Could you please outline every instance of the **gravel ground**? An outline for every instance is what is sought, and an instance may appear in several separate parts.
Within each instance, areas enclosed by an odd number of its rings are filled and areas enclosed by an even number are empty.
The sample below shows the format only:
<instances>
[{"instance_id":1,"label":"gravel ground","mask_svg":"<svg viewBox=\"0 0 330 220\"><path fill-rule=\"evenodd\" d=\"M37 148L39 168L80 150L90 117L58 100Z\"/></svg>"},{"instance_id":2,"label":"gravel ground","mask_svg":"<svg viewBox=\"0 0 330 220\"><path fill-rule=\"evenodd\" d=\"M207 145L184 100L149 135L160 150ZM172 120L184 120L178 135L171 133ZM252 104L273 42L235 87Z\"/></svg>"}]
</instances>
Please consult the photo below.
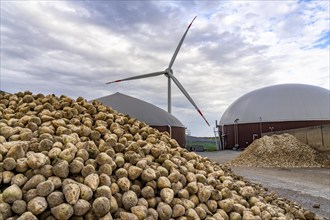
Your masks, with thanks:
<instances>
[{"instance_id":1,"label":"gravel ground","mask_svg":"<svg viewBox=\"0 0 330 220\"><path fill-rule=\"evenodd\" d=\"M308 210L312 211L321 216L325 217L326 219L330 219L330 169L324 168L267 168L245 167L232 167L232 170L237 174L243 176L251 181L262 184L266 188L277 193L281 197L294 201ZM238 156L241 152L237 151L233 151L225 150L227 151L211 152L197 152L199 155L210 158L210 159L219 163L225 163ZM312 208L315 204L320 204L320 208Z\"/></svg>"}]
</instances>

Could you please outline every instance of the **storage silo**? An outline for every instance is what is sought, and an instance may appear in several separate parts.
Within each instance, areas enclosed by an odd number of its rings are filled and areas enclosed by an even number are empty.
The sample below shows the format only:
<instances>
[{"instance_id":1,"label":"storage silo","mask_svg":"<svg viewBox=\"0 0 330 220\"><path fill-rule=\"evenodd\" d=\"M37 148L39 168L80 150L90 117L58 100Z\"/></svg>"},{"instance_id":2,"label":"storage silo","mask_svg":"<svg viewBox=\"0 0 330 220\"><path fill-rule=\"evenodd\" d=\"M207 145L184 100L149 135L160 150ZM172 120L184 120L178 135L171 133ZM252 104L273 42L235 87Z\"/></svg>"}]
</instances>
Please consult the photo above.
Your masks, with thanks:
<instances>
[{"instance_id":1,"label":"storage silo","mask_svg":"<svg viewBox=\"0 0 330 220\"><path fill-rule=\"evenodd\" d=\"M301 84L279 84L255 90L242 96L232 103L224 113L220 120L220 126L222 130L222 135L225 148L230 149L236 147L244 148L250 144L255 139L260 137L265 133L322 125L330 124L330 106L329 108L330 90L316 86Z\"/></svg>"},{"instance_id":2,"label":"storage silo","mask_svg":"<svg viewBox=\"0 0 330 220\"><path fill-rule=\"evenodd\" d=\"M111 107L121 113L126 114L139 120L144 122L150 126L159 130L160 131L166 131L179 143L181 147L184 147L186 142L185 139L185 127L177 118L160 108L156 106L136 98L120 93L116 93L111 95L102 97L97 99L98 100L105 105Z\"/></svg>"}]
</instances>

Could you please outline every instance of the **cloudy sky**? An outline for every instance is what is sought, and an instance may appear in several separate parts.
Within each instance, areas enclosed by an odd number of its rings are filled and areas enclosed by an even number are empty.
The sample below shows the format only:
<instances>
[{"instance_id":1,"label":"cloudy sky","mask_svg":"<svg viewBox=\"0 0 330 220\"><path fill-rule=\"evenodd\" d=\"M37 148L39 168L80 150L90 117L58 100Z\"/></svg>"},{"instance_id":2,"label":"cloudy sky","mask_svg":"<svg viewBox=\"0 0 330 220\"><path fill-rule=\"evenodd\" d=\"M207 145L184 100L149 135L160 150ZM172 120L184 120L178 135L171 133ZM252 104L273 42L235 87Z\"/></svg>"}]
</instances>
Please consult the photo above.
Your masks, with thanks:
<instances>
[{"instance_id":1,"label":"cloudy sky","mask_svg":"<svg viewBox=\"0 0 330 220\"><path fill-rule=\"evenodd\" d=\"M163 76L108 85L104 84L109 81L166 69L178 43L191 20L197 16L190 30L173 66L174 74L184 87L204 114L212 127L208 127L193 107L177 87L172 83L172 114L180 120L194 136L212 136L215 120L219 120L228 106L239 97L250 91L267 86L284 83L300 83L314 85L329 89L329 1L133 1L5 1L1 0L1 56L0 89L12 93L29 90L35 93L66 95L73 98L82 96L89 100L119 92L141 99L167 110L167 78Z\"/></svg>"}]
</instances>

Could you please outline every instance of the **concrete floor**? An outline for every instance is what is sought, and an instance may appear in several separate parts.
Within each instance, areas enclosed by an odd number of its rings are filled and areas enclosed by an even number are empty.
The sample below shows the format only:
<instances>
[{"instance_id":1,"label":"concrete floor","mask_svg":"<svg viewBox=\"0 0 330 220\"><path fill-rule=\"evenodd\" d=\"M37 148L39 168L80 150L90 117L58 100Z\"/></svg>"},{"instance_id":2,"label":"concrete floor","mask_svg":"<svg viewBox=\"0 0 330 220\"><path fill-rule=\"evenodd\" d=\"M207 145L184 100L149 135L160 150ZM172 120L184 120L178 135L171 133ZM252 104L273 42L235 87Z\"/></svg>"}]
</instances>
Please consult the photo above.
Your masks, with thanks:
<instances>
[{"instance_id":1,"label":"concrete floor","mask_svg":"<svg viewBox=\"0 0 330 220\"><path fill-rule=\"evenodd\" d=\"M276 192L279 196L296 202L306 209L326 218L326 219L330 219L330 169L324 168L294 168L290 169L284 168L267 168L245 167L231 167L235 174L245 177L247 179L256 183L261 183L264 187ZM233 151L225 150L227 151L209 152L196 152L202 156L207 157L212 160L219 163L226 163L240 154L240 151ZM312 208L316 204L320 204L320 208Z\"/></svg>"}]
</instances>

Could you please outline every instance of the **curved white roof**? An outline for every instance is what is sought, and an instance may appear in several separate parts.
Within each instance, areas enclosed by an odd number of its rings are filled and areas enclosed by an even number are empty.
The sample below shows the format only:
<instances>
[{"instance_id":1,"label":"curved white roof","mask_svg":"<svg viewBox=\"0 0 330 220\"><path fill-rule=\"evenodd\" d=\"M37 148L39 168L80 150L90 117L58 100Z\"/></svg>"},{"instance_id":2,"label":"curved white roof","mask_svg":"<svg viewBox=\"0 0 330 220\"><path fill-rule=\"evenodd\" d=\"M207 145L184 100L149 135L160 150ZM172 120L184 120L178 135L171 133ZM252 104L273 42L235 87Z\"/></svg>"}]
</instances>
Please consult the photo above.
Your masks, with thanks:
<instances>
[{"instance_id":1,"label":"curved white roof","mask_svg":"<svg viewBox=\"0 0 330 220\"><path fill-rule=\"evenodd\" d=\"M168 125L176 127L185 127L177 118L160 108L156 106L136 98L116 92L115 94L103 97L96 99L105 105L111 107L121 113L129 115L139 120L144 122L149 125L156 126L168 126Z\"/></svg>"},{"instance_id":2,"label":"curved white roof","mask_svg":"<svg viewBox=\"0 0 330 220\"><path fill-rule=\"evenodd\" d=\"M318 120L330 120L330 109L329 105L330 95L330 91L320 87L310 85L298 84L281 84L255 90L244 95L239 98L229 106L220 119L220 124L234 124L234 119L239 119L237 123L239 124L260 122L260 117L262 122L279 121L295 121Z\"/></svg>"}]
</instances>

